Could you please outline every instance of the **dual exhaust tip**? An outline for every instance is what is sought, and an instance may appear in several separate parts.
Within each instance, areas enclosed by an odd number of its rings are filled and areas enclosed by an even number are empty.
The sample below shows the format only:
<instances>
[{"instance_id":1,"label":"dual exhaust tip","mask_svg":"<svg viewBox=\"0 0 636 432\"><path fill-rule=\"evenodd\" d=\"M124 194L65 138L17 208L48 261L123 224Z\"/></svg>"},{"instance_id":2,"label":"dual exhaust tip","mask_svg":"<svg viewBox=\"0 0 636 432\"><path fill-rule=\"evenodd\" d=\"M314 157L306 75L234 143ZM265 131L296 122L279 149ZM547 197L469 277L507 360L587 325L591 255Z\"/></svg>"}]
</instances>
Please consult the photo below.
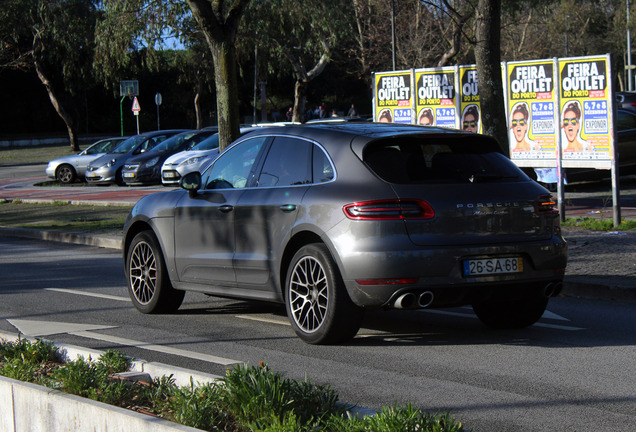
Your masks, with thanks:
<instances>
[{"instance_id":1,"label":"dual exhaust tip","mask_svg":"<svg viewBox=\"0 0 636 432\"><path fill-rule=\"evenodd\" d=\"M429 291L425 291L418 295L414 294L416 293L409 292L402 294L398 297L394 303L394 308L399 309L408 309L425 308L429 306L433 303L434 298L434 294Z\"/></svg>"},{"instance_id":2,"label":"dual exhaust tip","mask_svg":"<svg viewBox=\"0 0 636 432\"><path fill-rule=\"evenodd\" d=\"M397 309L413 309L430 307L434 300L434 294L430 291L425 291L419 294L411 292L401 294L394 302L393 307ZM546 298L559 296L563 288L562 282L549 282L543 289L543 294Z\"/></svg>"}]
</instances>

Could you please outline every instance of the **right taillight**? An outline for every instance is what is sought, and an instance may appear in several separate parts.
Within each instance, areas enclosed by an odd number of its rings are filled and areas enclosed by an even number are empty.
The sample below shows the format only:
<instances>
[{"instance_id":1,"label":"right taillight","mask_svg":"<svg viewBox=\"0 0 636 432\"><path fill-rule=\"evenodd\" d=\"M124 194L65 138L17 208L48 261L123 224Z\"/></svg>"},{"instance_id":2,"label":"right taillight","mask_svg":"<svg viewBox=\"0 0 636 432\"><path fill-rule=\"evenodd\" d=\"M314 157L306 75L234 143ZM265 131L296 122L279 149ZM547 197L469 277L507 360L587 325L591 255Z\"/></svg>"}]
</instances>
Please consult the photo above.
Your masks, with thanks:
<instances>
[{"instance_id":1,"label":"right taillight","mask_svg":"<svg viewBox=\"0 0 636 432\"><path fill-rule=\"evenodd\" d=\"M551 195L542 195L536 198L535 205L535 210L537 214L557 214L558 212L557 203Z\"/></svg>"},{"instance_id":2,"label":"right taillight","mask_svg":"<svg viewBox=\"0 0 636 432\"><path fill-rule=\"evenodd\" d=\"M343 211L348 218L356 220L396 220L419 219L432 219L435 215L433 208L426 201L413 199L408 199L404 200L380 200L357 202L343 206Z\"/></svg>"}]
</instances>

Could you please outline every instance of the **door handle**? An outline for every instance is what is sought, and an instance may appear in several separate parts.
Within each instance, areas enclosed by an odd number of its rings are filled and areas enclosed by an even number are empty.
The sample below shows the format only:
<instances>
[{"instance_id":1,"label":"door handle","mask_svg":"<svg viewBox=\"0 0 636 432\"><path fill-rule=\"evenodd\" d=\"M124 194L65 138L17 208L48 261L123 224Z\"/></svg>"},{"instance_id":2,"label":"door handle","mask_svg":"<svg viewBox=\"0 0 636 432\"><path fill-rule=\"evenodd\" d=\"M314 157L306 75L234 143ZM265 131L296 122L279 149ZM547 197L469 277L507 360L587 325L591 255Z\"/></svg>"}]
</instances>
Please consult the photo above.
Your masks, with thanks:
<instances>
[{"instance_id":1,"label":"door handle","mask_svg":"<svg viewBox=\"0 0 636 432\"><path fill-rule=\"evenodd\" d=\"M219 206L218 210L223 213L228 213L232 211L233 210L233 206L231 205L222 205L220 206Z\"/></svg>"},{"instance_id":2,"label":"door handle","mask_svg":"<svg viewBox=\"0 0 636 432\"><path fill-rule=\"evenodd\" d=\"M280 208L283 212L291 212L296 210L297 206L293 204L284 204L286 205L281 205Z\"/></svg>"}]
</instances>

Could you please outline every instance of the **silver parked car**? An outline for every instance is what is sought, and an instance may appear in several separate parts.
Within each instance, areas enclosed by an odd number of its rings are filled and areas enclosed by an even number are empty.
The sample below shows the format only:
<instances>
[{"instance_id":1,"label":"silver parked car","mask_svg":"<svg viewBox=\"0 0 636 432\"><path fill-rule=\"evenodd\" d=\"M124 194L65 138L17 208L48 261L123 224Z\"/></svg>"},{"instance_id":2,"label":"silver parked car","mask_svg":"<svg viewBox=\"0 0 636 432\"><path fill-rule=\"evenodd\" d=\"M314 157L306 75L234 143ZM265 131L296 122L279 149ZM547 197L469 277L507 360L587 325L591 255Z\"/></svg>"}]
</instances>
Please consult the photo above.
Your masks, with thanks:
<instances>
[{"instance_id":1,"label":"silver parked car","mask_svg":"<svg viewBox=\"0 0 636 432\"><path fill-rule=\"evenodd\" d=\"M145 152L151 149L164 140L178 133L186 131L185 130L165 130L149 132L133 136L123 142L112 151L89 163L86 173L86 179L89 183L98 184L110 184L115 183L119 185L123 185L122 170L126 161L134 156Z\"/></svg>"},{"instance_id":2,"label":"silver parked car","mask_svg":"<svg viewBox=\"0 0 636 432\"><path fill-rule=\"evenodd\" d=\"M72 183L78 178L83 180L88 164L92 161L111 151L129 137L114 137L100 140L96 142L78 154L60 157L49 162L45 171L48 177L56 179L61 183L67 184Z\"/></svg>"},{"instance_id":3,"label":"silver parked car","mask_svg":"<svg viewBox=\"0 0 636 432\"><path fill-rule=\"evenodd\" d=\"M182 189L153 194L141 199L132 210L124 228L123 253L130 297L138 310L147 314L176 311L188 290L225 297L285 303L290 322L298 337L311 344L335 343L353 338L359 329L364 311L379 308L437 308L471 305L477 316L490 327L517 328L534 324L544 313L549 297L560 293L567 260L567 245L561 234L556 205L546 189L534 182L503 155L496 141L486 136L423 126L371 123L340 123L268 128L245 135L223 152L202 175L192 171L181 180Z\"/></svg>"}]
</instances>

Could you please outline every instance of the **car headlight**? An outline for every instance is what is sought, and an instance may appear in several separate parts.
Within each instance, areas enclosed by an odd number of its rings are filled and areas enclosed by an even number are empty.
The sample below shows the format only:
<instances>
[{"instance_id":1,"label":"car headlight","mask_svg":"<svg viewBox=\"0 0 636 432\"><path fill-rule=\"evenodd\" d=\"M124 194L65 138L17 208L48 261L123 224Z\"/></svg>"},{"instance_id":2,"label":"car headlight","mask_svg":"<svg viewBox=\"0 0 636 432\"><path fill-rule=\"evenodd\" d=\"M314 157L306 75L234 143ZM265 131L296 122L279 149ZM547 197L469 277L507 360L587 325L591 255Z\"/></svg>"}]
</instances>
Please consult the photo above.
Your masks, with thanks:
<instances>
[{"instance_id":1,"label":"car headlight","mask_svg":"<svg viewBox=\"0 0 636 432\"><path fill-rule=\"evenodd\" d=\"M198 156L197 157L193 157L188 159L180 164L181 166L185 166L194 164L199 162L203 160L204 158L205 157Z\"/></svg>"},{"instance_id":2,"label":"car headlight","mask_svg":"<svg viewBox=\"0 0 636 432\"><path fill-rule=\"evenodd\" d=\"M111 160L104 165L106 167L111 167L115 165L117 161L116 159L113 159Z\"/></svg>"},{"instance_id":3,"label":"car headlight","mask_svg":"<svg viewBox=\"0 0 636 432\"><path fill-rule=\"evenodd\" d=\"M159 157L155 157L149 160L143 165L145 168L149 168L157 164L158 160L159 162Z\"/></svg>"}]
</instances>

